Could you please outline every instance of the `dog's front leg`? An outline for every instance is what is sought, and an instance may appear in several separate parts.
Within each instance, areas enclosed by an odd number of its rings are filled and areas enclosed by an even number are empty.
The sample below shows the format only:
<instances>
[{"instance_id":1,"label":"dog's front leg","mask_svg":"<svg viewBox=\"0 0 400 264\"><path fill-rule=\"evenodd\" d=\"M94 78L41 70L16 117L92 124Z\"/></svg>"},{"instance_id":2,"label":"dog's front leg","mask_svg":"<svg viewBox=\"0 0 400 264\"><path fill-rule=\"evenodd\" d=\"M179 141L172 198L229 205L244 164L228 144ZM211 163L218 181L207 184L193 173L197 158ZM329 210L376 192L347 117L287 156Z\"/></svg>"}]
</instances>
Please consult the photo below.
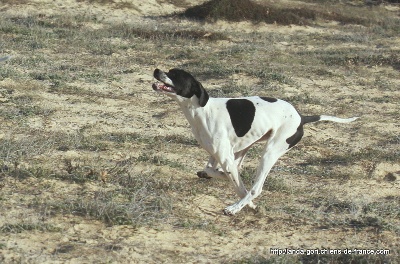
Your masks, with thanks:
<instances>
[{"instance_id":1,"label":"dog's front leg","mask_svg":"<svg viewBox=\"0 0 400 264\"><path fill-rule=\"evenodd\" d=\"M253 208L256 208L251 206L252 200L256 198L260 195L265 181L268 174L273 166L276 162L287 150L288 146L286 142L282 142L281 144L274 146L266 146L261 158L260 163L257 169L257 172L254 183L252 187L249 192L247 192L245 196L241 197L242 199L236 203L226 208L225 211L232 212L237 212L241 210L244 206L248 205Z\"/></svg>"},{"instance_id":2,"label":"dog's front leg","mask_svg":"<svg viewBox=\"0 0 400 264\"><path fill-rule=\"evenodd\" d=\"M228 179L224 172L218 169L217 170L218 161L212 156L210 156L209 160L204 170L202 171L197 172L197 176L200 178L211 179L211 178Z\"/></svg>"},{"instance_id":3,"label":"dog's front leg","mask_svg":"<svg viewBox=\"0 0 400 264\"><path fill-rule=\"evenodd\" d=\"M236 192L242 200L246 197L248 193L239 175L238 167L237 166L233 158L232 160L228 160L224 162L223 162L222 166L224 170L226 175L230 178L234 186ZM227 207L224 209L224 213L228 215L233 215L240 211L243 207L247 205L252 208L255 209L256 207L251 200L246 203L247 204L240 203L236 203L232 205Z\"/></svg>"}]
</instances>

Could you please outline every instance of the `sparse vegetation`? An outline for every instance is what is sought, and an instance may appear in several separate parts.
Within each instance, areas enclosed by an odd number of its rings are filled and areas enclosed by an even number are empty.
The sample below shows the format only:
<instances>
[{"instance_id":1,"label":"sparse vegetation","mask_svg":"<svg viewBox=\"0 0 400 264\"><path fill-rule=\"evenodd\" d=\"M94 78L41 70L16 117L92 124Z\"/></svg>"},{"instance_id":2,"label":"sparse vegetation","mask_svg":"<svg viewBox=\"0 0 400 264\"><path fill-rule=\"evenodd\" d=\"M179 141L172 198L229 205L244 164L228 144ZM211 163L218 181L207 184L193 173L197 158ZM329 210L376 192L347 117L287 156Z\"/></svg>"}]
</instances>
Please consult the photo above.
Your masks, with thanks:
<instances>
[{"instance_id":1,"label":"sparse vegetation","mask_svg":"<svg viewBox=\"0 0 400 264\"><path fill-rule=\"evenodd\" d=\"M207 257L216 262L243 263L395 263L397 238L400 233L398 187L399 183L398 88L400 19L387 5L366 6L363 2L310 0L286 3L263 1L196 1L202 5L180 0L156 1L158 5L174 5L186 11L160 17L136 17L131 14L140 11L135 2L104 0L76 1L81 6L92 5L112 14L61 11L56 8L50 14L44 11L21 14L18 10L31 1L2 1L6 7L0 11L0 58L12 54L12 59L0 63L0 237L1 261L6 263L14 256L13 262L40 262L75 259L90 262L84 255L96 256L96 262L127 262L122 254L137 254L148 259L144 252L156 244L161 260L152 255L154 262L200 262ZM244 210L239 216L223 217L220 210L237 199L229 182L199 179L194 174L204 166L207 155L198 145L177 105L166 97L160 97L151 90L152 71L156 67L165 68L180 67L192 72L213 96L237 96L258 95L287 99L304 114L334 114L344 116L361 116L360 120L348 126L320 123L307 126L303 140L277 163L266 181L263 194L255 201L259 210ZM275 256L270 254L269 247L319 247L342 248L351 247L391 249L389 255L312 255ZM258 144L248 152L242 172L247 187L251 184L263 146ZM32 240L28 251L18 240ZM159 240L170 235L166 244ZM231 252L226 260L225 248Z\"/></svg>"},{"instance_id":2,"label":"sparse vegetation","mask_svg":"<svg viewBox=\"0 0 400 264\"><path fill-rule=\"evenodd\" d=\"M4 224L4 225L0 227L0 233L18 233L35 230L35 231L50 232L61 232L60 228L58 228L48 224L27 223L15 223L11 224Z\"/></svg>"}]
</instances>

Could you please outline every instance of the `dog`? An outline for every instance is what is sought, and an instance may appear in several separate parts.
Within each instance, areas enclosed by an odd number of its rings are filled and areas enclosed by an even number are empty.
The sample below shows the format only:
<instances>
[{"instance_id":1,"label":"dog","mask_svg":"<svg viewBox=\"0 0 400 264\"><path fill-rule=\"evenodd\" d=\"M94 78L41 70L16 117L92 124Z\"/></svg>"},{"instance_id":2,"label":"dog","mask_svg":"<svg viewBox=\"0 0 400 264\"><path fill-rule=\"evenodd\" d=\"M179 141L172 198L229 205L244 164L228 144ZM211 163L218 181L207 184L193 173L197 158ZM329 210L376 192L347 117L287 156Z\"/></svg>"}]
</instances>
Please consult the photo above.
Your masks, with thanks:
<instances>
[{"instance_id":1,"label":"dog","mask_svg":"<svg viewBox=\"0 0 400 264\"><path fill-rule=\"evenodd\" d=\"M278 159L300 141L304 133L303 128L304 124L319 121L330 121L342 123L350 123L359 117L345 119L332 116L323 115L303 116L290 104L286 101L274 98L257 96L236 98L211 98L200 82L195 79L191 74L183 70L174 68L165 73L159 69L155 69L153 76L159 81L152 85L153 89L170 97L176 101L182 110L190 125L193 133L200 146L206 150L210 156L208 162L203 171L198 171L197 176L201 178L217 178L228 179L233 183L235 191L241 199L237 202L225 208L224 213L228 215L234 215L247 205L255 210L256 206L253 201L262 191L263 185L269 172ZM261 159L254 179L254 183L250 190L246 189L239 175L239 171L248 150L257 142L265 142L265 147L261 155Z\"/></svg>"}]
</instances>

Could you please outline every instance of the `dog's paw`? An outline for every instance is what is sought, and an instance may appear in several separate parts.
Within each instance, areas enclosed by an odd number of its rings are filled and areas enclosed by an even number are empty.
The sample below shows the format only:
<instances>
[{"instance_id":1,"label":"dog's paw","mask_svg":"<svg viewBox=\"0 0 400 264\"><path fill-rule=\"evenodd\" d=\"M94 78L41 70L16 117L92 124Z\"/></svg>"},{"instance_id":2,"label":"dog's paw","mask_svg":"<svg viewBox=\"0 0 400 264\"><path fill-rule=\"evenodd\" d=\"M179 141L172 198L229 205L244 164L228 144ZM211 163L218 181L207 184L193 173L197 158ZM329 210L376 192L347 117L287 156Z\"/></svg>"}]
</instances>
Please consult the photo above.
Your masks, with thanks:
<instances>
[{"instance_id":1,"label":"dog's paw","mask_svg":"<svg viewBox=\"0 0 400 264\"><path fill-rule=\"evenodd\" d=\"M207 179L211 179L213 177L208 176L208 174L204 171L199 171L198 170L197 175L199 178Z\"/></svg>"},{"instance_id":2,"label":"dog's paw","mask_svg":"<svg viewBox=\"0 0 400 264\"><path fill-rule=\"evenodd\" d=\"M255 205L251 200L248 204L248 208L249 207L254 210L257 210L257 205Z\"/></svg>"},{"instance_id":3,"label":"dog's paw","mask_svg":"<svg viewBox=\"0 0 400 264\"><path fill-rule=\"evenodd\" d=\"M241 210L238 208L236 207L238 206L233 205L226 207L223 211L224 214L229 216L233 216L234 215Z\"/></svg>"},{"instance_id":4,"label":"dog's paw","mask_svg":"<svg viewBox=\"0 0 400 264\"><path fill-rule=\"evenodd\" d=\"M223 210L224 215L230 216L234 215L231 211L226 208Z\"/></svg>"},{"instance_id":5,"label":"dog's paw","mask_svg":"<svg viewBox=\"0 0 400 264\"><path fill-rule=\"evenodd\" d=\"M240 207L234 205L226 207L223 211L224 214L230 216L237 214L241 209ZM250 209L254 211L254 213L257 213L259 211L259 207L258 207L252 203L250 204L252 205L248 204L248 205Z\"/></svg>"}]
</instances>

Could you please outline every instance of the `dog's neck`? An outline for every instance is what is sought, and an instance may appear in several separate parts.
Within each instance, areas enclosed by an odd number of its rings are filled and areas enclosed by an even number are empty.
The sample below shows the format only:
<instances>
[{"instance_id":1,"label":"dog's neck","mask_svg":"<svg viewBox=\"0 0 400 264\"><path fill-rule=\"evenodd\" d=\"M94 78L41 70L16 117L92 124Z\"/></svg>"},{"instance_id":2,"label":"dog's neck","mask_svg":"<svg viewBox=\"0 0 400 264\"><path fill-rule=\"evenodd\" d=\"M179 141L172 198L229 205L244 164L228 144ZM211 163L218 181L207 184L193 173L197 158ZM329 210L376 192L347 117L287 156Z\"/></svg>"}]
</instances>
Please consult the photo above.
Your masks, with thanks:
<instances>
[{"instance_id":1,"label":"dog's neck","mask_svg":"<svg viewBox=\"0 0 400 264\"><path fill-rule=\"evenodd\" d=\"M190 98L186 98L179 96L178 95L175 99L178 103L187 118L193 120L199 115L202 115L205 111L207 109L207 105L203 106L205 107L200 106L198 97L195 95Z\"/></svg>"},{"instance_id":2,"label":"dog's neck","mask_svg":"<svg viewBox=\"0 0 400 264\"><path fill-rule=\"evenodd\" d=\"M200 132L204 138L204 133L209 130L207 127L207 121L208 119L204 116L207 116L207 112L210 110L207 103L203 108L199 103L199 98L195 95L190 98L185 98L178 96L174 98L178 103L186 118L190 124L193 133L198 142L202 145L202 138Z\"/></svg>"}]
</instances>

